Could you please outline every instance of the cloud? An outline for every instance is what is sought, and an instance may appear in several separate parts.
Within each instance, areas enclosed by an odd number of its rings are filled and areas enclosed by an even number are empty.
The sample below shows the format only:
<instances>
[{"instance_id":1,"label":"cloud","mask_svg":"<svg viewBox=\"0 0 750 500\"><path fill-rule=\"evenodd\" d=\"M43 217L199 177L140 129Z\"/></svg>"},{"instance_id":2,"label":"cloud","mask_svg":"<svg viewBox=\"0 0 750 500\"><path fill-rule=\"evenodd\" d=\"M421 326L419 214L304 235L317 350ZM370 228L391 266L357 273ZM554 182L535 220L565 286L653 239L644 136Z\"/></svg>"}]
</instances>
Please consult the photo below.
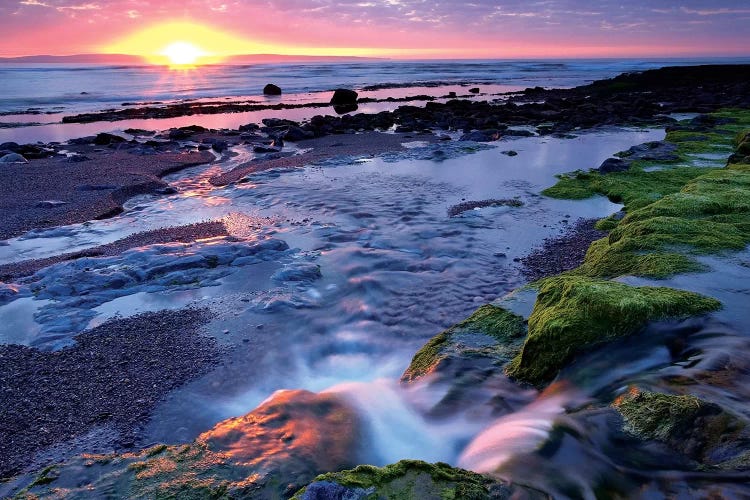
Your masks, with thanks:
<instances>
[{"instance_id":1,"label":"cloud","mask_svg":"<svg viewBox=\"0 0 750 500\"><path fill-rule=\"evenodd\" d=\"M750 14L750 9L738 8L723 8L701 9L692 9L685 7L681 7L681 11L687 14L693 14L701 16L731 15L740 14Z\"/></svg>"}]
</instances>

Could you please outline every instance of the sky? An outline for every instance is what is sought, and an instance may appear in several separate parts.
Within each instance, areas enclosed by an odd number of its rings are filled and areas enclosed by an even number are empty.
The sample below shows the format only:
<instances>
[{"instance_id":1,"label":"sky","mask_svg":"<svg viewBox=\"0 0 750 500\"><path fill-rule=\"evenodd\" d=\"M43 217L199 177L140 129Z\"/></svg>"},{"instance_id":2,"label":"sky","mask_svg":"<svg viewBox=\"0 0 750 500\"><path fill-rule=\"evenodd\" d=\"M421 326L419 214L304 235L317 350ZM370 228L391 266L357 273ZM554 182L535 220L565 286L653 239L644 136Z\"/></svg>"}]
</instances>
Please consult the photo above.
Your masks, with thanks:
<instances>
[{"instance_id":1,"label":"sky","mask_svg":"<svg viewBox=\"0 0 750 500\"><path fill-rule=\"evenodd\" d=\"M264 53L425 58L513 58L750 56L750 3L746 0L722 1L631 0L627 2L576 0L229 0L0 0L0 17L4 20L0 57L38 54L123 53L149 56L162 53L170 42L179 41L193 44L204 54L219 56L246 53Z\"/></svg>"}]
</instances>

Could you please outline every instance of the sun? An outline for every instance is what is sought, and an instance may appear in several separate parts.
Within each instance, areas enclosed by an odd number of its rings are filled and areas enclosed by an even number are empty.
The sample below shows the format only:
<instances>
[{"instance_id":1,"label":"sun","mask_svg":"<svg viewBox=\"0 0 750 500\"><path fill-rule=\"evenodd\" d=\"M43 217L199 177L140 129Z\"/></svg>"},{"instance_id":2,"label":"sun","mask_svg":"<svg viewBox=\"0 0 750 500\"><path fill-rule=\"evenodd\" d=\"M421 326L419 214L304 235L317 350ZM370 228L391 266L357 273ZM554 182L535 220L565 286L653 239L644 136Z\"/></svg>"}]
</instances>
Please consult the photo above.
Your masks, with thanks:
<instances>
[{"instance_id":1,"label":"sun","mask_svg":"<svg viewBox=\"0 0 750 500\"><path fill-rule=\"evenodd\" d=\"M195 65L198 60L205 53L196 46L188 42L177 41L169 44L161 51L161 54L167 57L172 65L177 66L184 66Z\"/></svg>"}]
</instances>

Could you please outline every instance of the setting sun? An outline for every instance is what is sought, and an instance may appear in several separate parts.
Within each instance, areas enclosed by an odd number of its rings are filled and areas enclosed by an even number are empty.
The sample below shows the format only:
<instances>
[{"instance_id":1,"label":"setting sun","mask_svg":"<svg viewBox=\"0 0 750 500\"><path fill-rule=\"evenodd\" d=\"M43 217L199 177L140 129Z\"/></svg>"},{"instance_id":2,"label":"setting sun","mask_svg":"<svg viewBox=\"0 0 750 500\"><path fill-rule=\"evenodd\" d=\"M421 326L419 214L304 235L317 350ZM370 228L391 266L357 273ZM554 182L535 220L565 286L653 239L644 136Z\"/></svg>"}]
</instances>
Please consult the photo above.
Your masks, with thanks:
<instances>
[{"instance_id":1,"label":"setting sun","mask_svg":"<svg viewBox=\"0 0 750 500\"><path fill-rule=\"evenodd\" d=\"M176 66L193 65L197 63L199 58L204 54L202 50L190 43L181 41L179 42L174 42L167 46L161 53L168 58L172 64Z\"/></svg>"}]
</instances>

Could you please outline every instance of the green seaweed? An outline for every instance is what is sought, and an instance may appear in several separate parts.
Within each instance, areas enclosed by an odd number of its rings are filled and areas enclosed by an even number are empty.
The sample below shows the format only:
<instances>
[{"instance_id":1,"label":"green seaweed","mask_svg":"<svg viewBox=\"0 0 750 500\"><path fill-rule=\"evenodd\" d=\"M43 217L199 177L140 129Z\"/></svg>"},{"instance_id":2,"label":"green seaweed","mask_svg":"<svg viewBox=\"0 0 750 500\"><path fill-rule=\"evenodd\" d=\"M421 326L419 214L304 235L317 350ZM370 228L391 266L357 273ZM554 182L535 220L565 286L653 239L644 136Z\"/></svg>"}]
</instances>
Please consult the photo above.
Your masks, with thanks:
<instances>
[{"instance_id":1,"label":"green seaweed","mask_svg":"<svg viewBox=\"0 0 750 500\"><path fill-rule=\"evenodd\" d=\"M468 318L433 337L416 353L401 380L414 380L432 371L446 355L447 350L452 346L454 337L458 334L465 333L473 333L484 334L504 344L523 337L526 332L525 322L523 318L495 305L487 304L479 308Z\"/></svg>"},{"instance_id":2,"label":"green seaweed","mask_svg":"<svg viewBox=\"0 0 750 500\"><path fill-rule=\"evenodd\" d=\"M568 275L545 279L540 284L539 294L528 324L528 335L520 353L506 367L506 372L510 377L537 385L542 385L554 378L560 369L578 354L587 350L598 344L634 334L650 321L669 318L687 317L717 310L721 305L718 301L694 293L661 287L635 287L620 283L577 276Z\"/></svg>"},{"instance_id":3,"label":"green seaweed","mask_svg":"<svg viewBox=\"0 0 750 500\"><path fill-rule=\"evenodd\" d=\"M361 465L351 470L324 474L317 477L314 482L333 482L358 491L360 498L371 500L379 499L404 500L415 498L452 499L490 499L489 486L495 482L490 478L443 463L432 464L416 460L403 460L384 467L377 467L369 465ZM302 499L308 486L295 494L294 500Z\"/></svg>"},{"instance_id":4,"label":"green seaweed","mask_svg":"<svg viewBox=\"0 0 750 500\"><path fill-rule=\"evenodd\" d=\"M710 463L714 462L712 451L726 442L736 440L745 427L745 423L715 404L704 401L692 395L677 395L643 391L631 387L629 392L617 398L612 405L623 417L625 431L641 439L659 441L701 463ZM740 451L739 456L727 459L726 453L718 454L725 463L717 464L723 468L747 468L748 464Z\"/></svg>"}]
</instances>

